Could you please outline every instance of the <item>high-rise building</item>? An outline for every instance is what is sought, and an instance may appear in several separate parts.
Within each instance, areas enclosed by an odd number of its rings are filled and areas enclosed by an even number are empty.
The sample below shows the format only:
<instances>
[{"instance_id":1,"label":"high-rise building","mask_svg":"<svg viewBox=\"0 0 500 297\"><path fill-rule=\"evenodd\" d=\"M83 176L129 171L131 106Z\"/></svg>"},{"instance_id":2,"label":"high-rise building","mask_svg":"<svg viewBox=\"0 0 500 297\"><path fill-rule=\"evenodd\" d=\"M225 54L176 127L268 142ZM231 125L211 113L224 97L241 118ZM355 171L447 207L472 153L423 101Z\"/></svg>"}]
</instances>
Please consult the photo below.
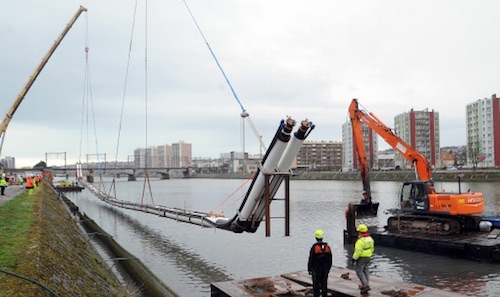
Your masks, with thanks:
<instances>
[{"instance_id":1,"label":"high-rise building","mask_svg":"<svg viewBox=\"0 0 500 297\"><path fill-rule=\"evenodd\" d=\"M14 169L15 167L15 159L14 157L6 156L6 157L0 160L1 165L5 168Z\"/></svg>"},{"instance_id":2,"label":"high-rise building","mask_svg":"<svg viewBox=\"0 0 500 297\"><path fill-rule=\"evenodd\" d=\"M491 98L481 99L467 105L466 106L467 140L467 166L486 168L487 167L496 167L500 166L500 99L494 93Z\"/></svg>"},{"instance_id":3,"label":"high-rise building","mask_svg":"<svg viewBox=\"0 0 500 297\"><path fill-rule=\"evenodd\" d=\"M353 135L352 124L349 118L342 126L342 171L351 171L359 168L359 160ZM374 168L378 169L378 135L369 128L367 124L361 122L361 124L365 146L366 157L370 169Z\"/></svg>"},{"instance_id":4,"label":"high-rise building","mask_svg":"<svg viewBox=\"0 0 500 297\"><path fill-rule=\"evenodd\" d=\"M151 148L146 149L142 148L138 148L134 150L134 166L137 168L146 168L146 167L150 168L152 164L151 153Z\"/></svg>"},{"instance_id":5,"label":"high-rise building","mask_svg":"<svg viewBox=\"0 0 500 297\"><path fill-rule=\"evenodd\" d=\"M190 143L186 143L182 141L180 141L180 142L172 144L173 157L172 162L173 167L191 167L192 165L192 146Z\"/></svg>"},{"instance_id":6,"label":"high-rise building","mask_svg":"<svg viewBox=\"0 0 500 297\"><path fill-rule=\"evenodd\" d=\"M333 141L305 141L302 145L296 157L296 164L298 169L315 170L323 171L336 170L340 169L342 164L341 158L342 154L342 143Z\"/></svg>"},{"instance_id":7,"label":"high-rise building","mask_svg":"<svg viewBox=\"0 0 500 297\"><path fill-rule=\"evenodd\" d=\"M172 145L165 144L167 145L161 145L157 147L158 149L158 167L163 168L168 168L173 167L173 150Z\"/></svg>"},{"instance_id":8,"label":"high-rise building","mask_svg":"<svg viewBox=\"0 0 500 297\"><path fill-rule=\"evenodd\" d=\"M147 168L171 168L180 167L184 168L192 166L192 144L181 141L179 143L175 143L171 145L150 146L148 149L138 148L134 151L134 164L136 168L145 168L147 164Z\"/></svg>"},{"instance_id":9,"label":"high-rise building","mask_svg":"<svg viewBox=\"0 0 500 297\"><path fill-rule=\"evenodd\" d=\"M416 111L412 109L409 111L395 116L394 121L394 130L395 134L421 154L429 161L432 168L440 168L440 151L439 118L439 113L434 111L435 110L429 111L428 110ZM399 154L396 154L395 159L396 166L400 166L402 168L411 168L410 164L404 157Z\"/></svg>"}]
</instances>

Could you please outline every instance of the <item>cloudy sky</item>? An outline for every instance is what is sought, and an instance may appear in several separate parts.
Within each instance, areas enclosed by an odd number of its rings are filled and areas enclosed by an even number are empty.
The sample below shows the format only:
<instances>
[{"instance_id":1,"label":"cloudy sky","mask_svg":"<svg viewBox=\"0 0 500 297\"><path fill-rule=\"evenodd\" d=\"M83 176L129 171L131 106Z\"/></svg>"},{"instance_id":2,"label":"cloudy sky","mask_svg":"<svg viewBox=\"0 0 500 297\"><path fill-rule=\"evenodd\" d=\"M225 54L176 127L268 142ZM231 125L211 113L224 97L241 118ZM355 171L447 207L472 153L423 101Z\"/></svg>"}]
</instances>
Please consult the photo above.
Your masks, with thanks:
<instances>
[{"instance_id":1,"label":"cloudy sky","mask_svg":"<svg viewBox=\"0 0 500 297\"><path fill-rule=\"evenodd\" d=\"M363 106L391 127L395 115L413 109L439 111L441 130L441 146L466 144L465 105L500 92L499 74L500 32L498 25L499 1L412 1L198 0L185 0L263 141L267 147L282 118L291 116L298 121L308 118L317 126L307 140L342 141L341 126L347 119L347 109L352 98L357 98ZM135 148L184 141L193 144L193 157L218 157L220 153L245 149L251 153L259 153L258 141L247 122L242 125L241 110L182 0L116 0L48 1L21 0L4 2L0 11L1 48L0 63L0 112L6 113L43 57L81 5L89 10L81 15L48 62L15 114L7 130L2 155L16 157L17 166L32 165L48 156L49 166L64 163L54 153L65 152L69 162L96 158L95 154L106 154L107 161L126 160ZM89 48L87 61L84 49L87 44Z\"/></svg>"}]
</instances>

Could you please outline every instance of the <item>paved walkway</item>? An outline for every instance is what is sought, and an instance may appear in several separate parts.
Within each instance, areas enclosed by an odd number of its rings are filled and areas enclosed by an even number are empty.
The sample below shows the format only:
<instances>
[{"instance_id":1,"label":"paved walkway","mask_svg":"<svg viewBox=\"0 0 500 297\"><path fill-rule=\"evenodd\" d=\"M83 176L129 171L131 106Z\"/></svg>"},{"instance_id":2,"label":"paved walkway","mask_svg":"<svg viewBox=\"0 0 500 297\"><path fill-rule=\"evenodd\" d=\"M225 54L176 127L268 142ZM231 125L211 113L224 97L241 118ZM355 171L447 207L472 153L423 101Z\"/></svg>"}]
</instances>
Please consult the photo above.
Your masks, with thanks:
<instances>
[{"instance_id":1,"label":"paved walkway","mask_svg":"<svg viewBox=\"0 0 500 297\"><path fill-rule=\"evenodd\" d=\"M9 185L5 190L5 195L3 196L0 195L0 205L22 193L24 190L25 192L25 188L24 186L14 185Z\"/></svg>"}]
</instances>

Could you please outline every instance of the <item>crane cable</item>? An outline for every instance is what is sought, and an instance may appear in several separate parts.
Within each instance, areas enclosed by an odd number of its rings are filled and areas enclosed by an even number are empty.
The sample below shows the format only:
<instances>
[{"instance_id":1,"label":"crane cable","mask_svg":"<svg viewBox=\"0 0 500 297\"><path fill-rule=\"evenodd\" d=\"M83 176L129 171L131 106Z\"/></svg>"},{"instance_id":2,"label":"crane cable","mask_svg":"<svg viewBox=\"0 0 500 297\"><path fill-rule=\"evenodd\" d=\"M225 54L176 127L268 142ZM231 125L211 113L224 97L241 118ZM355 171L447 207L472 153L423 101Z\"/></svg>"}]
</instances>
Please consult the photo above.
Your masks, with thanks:
<instances>
[{"instance_id":1,"label":"crane cable","mask_svg":"<svg viewBox=\"0 0 500 297\"><path fill-rule=\"evenodd\" d=\"M129 71L133 41L134 34L135 28L135 23L137 11L137 0L135 2L131 29L127 60L125 72L125 76L122 97L120 117L118 128L118 134L116 147L114 167L115 173L117 168L119 148L122 128L123 118L125 101L127 89ZM117 198L116 197L116 188L115 177L114 175L109 190L108 195L111 195L111 190L115 191L113 197Z\"/></svg>"},{"instance_id":2,"label":"crane cable","mask_svg":"<svg viewBox=\"0 0 500 297\"><path fill-rule=\"evenodd\" d=\"M99 171L100 172L101 170L99 162L99 150L97 132L95 117L92 88L90 74L89 54L88 35L88 14L85 14L85 21L86 22L85 29L85 61L84 80L82 102L81 129L80 147L79 158L79 162L81 163L82 148L83 142L83 135L84 123L86 127L87 152L91 151L90 150L89 135L89 107L91 113L94 132L97 162Z\"/></svg>"},{"instance_id":3,"label":"crane cable","mask_svg":"<svg viewBox=\"0 0 500 297\"><path fill-rule=\"evenodd\" d=\"M183 0L183 2L198 30L204 41L214 60L222 74L228 85L234 97L241 109L241 118L247 118L251 128L260 144L261 147L267 150L265 145L262 140L262 139L248 113L242 104L237 95L233 87L218 60L210 45L209 44L189 7L186 1L187 0Z\"/></svg>"},{"instance_id":4,"label":"crane cable","mask_svg":"<svg viewBox=\"0 0 500 297\"><path fill-rule=\"evenodd\" d=\"M143 189L141 199L141 205L143 201L146 190L146 184L148 185L149 193L151 201L154 206L153 196L151 186L148 173L147 174L148 162L148 154L147 156L148 148L147 150L148 144L148 103L148 77L147 75L148 71L147 66L148 58L147 54L148 54L147 47L148 43L147 26L148 19L147 8L148 8L147 4L147 0L145 0L145 66L145 124L145 161L144 180Z\"/></svg>"},{"instance_id":5,"label":"crane cable","mask_svg":"<svg viewBox=\"0 0 500 297\"><path fill-rule=\"evenodd\" d=\"M127 89L129 69L130 65L131 54L133 42L134 31L135 27L135 23L137 8L137 0L136 0L134 8L132 25L130 35L127 63L126 65L124 85L122 96L121 109L120 118L118 128L118 134L116 147L115 162L115 169L117 168L118 156L120 141L122 127L125 101Z\"/></svg>"}]
</instances>

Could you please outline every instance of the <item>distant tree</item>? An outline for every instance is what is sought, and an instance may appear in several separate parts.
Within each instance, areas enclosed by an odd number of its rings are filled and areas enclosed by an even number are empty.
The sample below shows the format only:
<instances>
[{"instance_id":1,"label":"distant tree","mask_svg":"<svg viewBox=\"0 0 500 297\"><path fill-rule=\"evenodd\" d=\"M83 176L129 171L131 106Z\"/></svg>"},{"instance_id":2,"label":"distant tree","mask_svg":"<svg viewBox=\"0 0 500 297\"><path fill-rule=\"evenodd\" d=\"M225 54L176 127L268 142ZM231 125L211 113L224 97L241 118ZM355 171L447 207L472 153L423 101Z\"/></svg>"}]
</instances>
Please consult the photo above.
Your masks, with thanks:
<instances>
[{"instance_id":1,"label":"distant tree","mask_svg":"<svg viewBox=\"0 0 500 297\"><path fill-rule=\"evenodd\" d=\"M43 161L41 161L38 163L34 166L33 165L33 169L40 170L47 168L47 166L45 162Z\"/></svg>"},{"instance_id":2,"label":"distant tree","mask_svg":"<svg viewBox=\"0 0 500 297\"><path fill-rule=\"evenodd\" d=\"M474 140L476 141L470 141L468 144L468 150L467 154L469 162L473 165L473 169L476 169L479 162L483 160L483 156L481 152L482 150L481 146L479 142L480 141Z\"/></svg>"}]
</instances>

